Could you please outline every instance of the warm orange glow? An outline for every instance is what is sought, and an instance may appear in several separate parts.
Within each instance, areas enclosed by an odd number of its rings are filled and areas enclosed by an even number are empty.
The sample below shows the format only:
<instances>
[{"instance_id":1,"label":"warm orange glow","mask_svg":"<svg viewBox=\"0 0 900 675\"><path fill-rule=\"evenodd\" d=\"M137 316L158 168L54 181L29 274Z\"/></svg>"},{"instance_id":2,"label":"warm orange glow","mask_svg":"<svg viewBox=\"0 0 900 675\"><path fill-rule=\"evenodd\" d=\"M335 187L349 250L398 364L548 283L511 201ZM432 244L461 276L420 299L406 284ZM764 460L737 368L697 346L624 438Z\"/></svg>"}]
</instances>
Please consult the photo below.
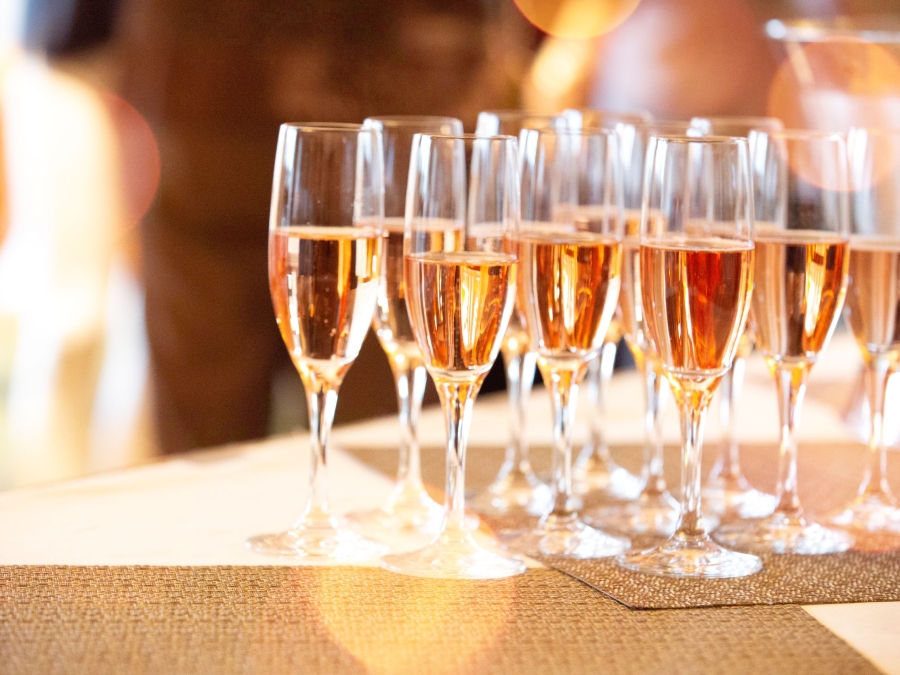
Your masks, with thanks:
<instances>
[{"instance_id":1,"label":"warm orange glow","mask_svg":"<svg viewBox=\"0 0 900 675\"><path fill-rule=\"evenodd\" d=\"M320 619L333 639L362 664L373 675L417 675L424 672L436 675L477 669L479 662L489 657L492 648L504 633L517 599L517 582L515 578L483 581L447 581L431 579L398 578L380 570L360 570L369 578L365 591L382 583L391 588L382 592L367 592L347 584L346 570L323 567L318 569L315 602ZM439 661L436 654L445 653L446 645L453 645L455 658ZM359 631L360 619L379 627L377 631ZM490 601L485 598L485 586L490 586Z\"/></svg>"},{"instance_id":2,"label":"warm orange glow","mask_svg":"<svg viewBox=\"0 0 900 675\"><path fill-rule=\"evenodd\" d=\"M124 206L124 221L126 225L137 225L146 214L156 195L160 178L160 156L157 141L149 124L133 106L117 95L105 91L104 100L118 133L122 168L122 182Z\"/></svg>"},{"instance_id":3,"label":"warm orange glow","mask_svg":"<svg viewBox=\"0 0 900 675\"><path fill-rule=\"evenodd\" d=\"M636 8L641 0L514 0L521 13L536 27L553 36L570 39L585 39L592 38L605 34L620 25Z\"/></svg>"},{"instance_id":4,"label":"warm orange glow","mask_svg":"<svg viewBox=\"0 0 900 675\"><path fill-rule=\"evenodd\" d=\"M806 44L788 43L788 58L780 65L769 91L768 114L783 120L787 128L808 128L844 132L851 126L893 128L900 126L900 63L894 53L884 46L870 43L851 37L840 36L820 42Z\"/></svg>"}]
</instances>

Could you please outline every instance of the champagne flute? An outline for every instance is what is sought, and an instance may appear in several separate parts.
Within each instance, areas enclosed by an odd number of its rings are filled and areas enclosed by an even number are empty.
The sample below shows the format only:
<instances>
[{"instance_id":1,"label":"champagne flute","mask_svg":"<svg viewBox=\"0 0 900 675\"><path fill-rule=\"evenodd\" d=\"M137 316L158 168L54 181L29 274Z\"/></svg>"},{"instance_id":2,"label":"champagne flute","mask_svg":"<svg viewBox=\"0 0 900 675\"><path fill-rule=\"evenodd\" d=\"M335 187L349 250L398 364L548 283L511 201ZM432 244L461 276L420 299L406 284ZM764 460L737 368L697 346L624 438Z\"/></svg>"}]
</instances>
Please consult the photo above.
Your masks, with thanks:
<instances>
[{"instance_id":1,"label":"champagne flute","mask_svg":"<svg viewBox=\"0 0 900 675\"><path fill-rule=\"evenodd\" d=\"M510 416L510 436L505 459L496 477L488 487L475 495L471 502L472 508L483 513L500 514L523 512L533 515L543 515L552 506L551 488L536 476L530 463L528 442L526 431L527 406L534 379L537 355L533 349L518 310L513 313L503 340L501 352L505 365ZM557 115L544 115L518 110L496 110L479 112L476 130L477 135L511 135L517 137L522 128L565 128L565 119Z\"/></svg>"},{"instance_id":2,"label":"champagne flute","mask_svg":"<svg viewBox=\"0 0 900 675\"><path fill-rule=\"evenodd\" d=\"M797 445L795 433L809 372L825 347L839 318L844 300L849 259L847 158L844 138L838 134L791 130L754 134L753 162L758 194L755 267L757 287L754 292L751 317L758 344L776 381L780 405L781 439L777 496L779 502L773 514L758 521L743 521L719 529L716 540L740 549L774 553L821 554L838 552L848 549L854 541L847 533L815 523L802 511L797 492Z\"/></svg>"},{"instance_id":3,"label":"champagne flute","mask_svg":"<svg viewBox=\"0 0 900 675\"><path fill-rule=\"evenodd\" d=\"M886 478L887 452L884 436L886 388L889 377L896 371L900 355L900 327L898 311L900 307L900 163L900 130L869 130L856 128L850 131L848 141L851 187L851 230L848 286L845 313L863 356L865 384L869 402L870 428L866 470L856 498L830 519L832 523L862 531L900 533L900 511Z\"/></svg>"},{"instance_id":4,"label":"champagne flute","mask_svg":"<svg viewBox=\"0 0 900 675\"><path fill-rule=\"evenodd\" d=\"M644 419L644 453L642 471L643 483L636 500L627 503L603 507L584 514L586 521L601 527L631 535L635 534L669 536L674 532L680 511L679 505L668 490L664 475L664 450L662 430L663 413L665 406L665 380L662 367L646 332L639 276L641 208L643 193L644 165L650 138L655 134L686 134L691 130L692 122L671 120L637 124L619 124L616 129L620 140L624 179L625 231L622 282L619 305L626 342L644 379L645 414ZM659 219L659 211L652 211L648 217Z\"/></svg>"},{"instance_id":5,"label":"champagne flute","mask_svg":"<svg viewBox=\"0 0 900 675\"><path fill-rule=\"evenodd\" d=\"M247 542L251 549L262 554L298 557L310 562L329 561L340 563L379 557L387 548L347 530L345 520L332 514L328 506L326 464L328 439L341 382L359 352L375 310L381 268L383 203L383 161L379 131L352 124L283 124L280 131L276 157L269 232L269 281L277 323L293 362L303 380L309 410L312 465L306 507L298 521L285 533L255 536Z\"/></svg>"},{"instance_id":6,"label":"champagne flute","mask_svg":"<svg viewBox=\"0 0 900 675\"><path fill-rule=\"evenodd\" d=\"M726 550L710 539L701 513L700 464L704 418L715 389L733 360L748 313L753 286L753 210L746 139L716 137L652 136L648 147L642 205L639 269L641 303L646 334L681 411L683 445L681 514L674 534L657 548L620 555L616 561L627 569L664 576L703 578L726 578L750 575L762 569L758 557Z\"/></svg>"},{"instance_id":7,"label":"champagne flute","mask_svg":"<svg viewBox=\"0 0 900 675\"><path fill-rule=\"evenodd\" d=\"M589 362L585 385L588 405L595 412L590 419L589 437L573 467L574 493L582 495L596 491L603 492L616 499L634 499L640 494L643 482L641 478L633 475L613 460L603 434L603 422L605 418L605 406L619 342L624 335L621 312L617 312L610 324L599 356ZM567 109L562 112L570 129L615 129L618 124L646 124L652 122L652 115L646 111L627 111L596 109Z\"/></svg>"},{"instance_id":8,"label":"champagne flute","mask_svg":"<svg viewBox=\"0 0 900 675\"><path fill-rule=\"evenodd\" d=\"M754 489L743 475L740 466L737 432L738 403L743 382L746 360L753 348L755 340L752 329L748 324L743 334L732 367L724 377L720 385L718 406L720 418L725 434L715 463L709 475L703 493L704 507L707 512L729 519L762 517L773 513L777 502L774 496ZM772 117L754 117L725 116L721 117L693 118L692 125L708 134L749 138L756 131L772 132L783 130L783 124L779 119Z\"/></svg>"},{"instance_id":9,"label":"champagne flute","mask_svg":"<svg viewBox=\"0 0 900 675\"><path fill-rule=\"evenodd\" d=\"M417 427L427 376L422 356L413 334L409 318L403 272L404 215L412 140L415 133L459 134L463 132L462 122L456 118L424 116L383 116L366 118L364 125L377 130L381 133L384 156L385 212L384 226L385 236L383 262L384 273L380 283L374 321L376 334L388 358L395 380L402 436L396 485L386 504L377 509L349 514L349 520L374 536L407 532L434 534L439 530L444 509L427 494L422 479Z\"/></svg>"},{"instance_id":10,"label":"champagne flute","mask_svg":"<svg viewBox=\"0 0 900 675\"><path fill-rule=\"evenodd\" d=\"M445 510L441 531L430 544L417 551L383 557L381 566L390 571L414 576L463 579L507 577L524 572L523 561L488 551L477 543L465 526L464 489L466 444L475 396L498 354L515 302L517 259L510 240L518 222L517 141L511 136L438 135L418 134L414 137L406 206L406 227L404 243L407 304L415 337L438 391L445 414L448 435Z\"/></svg>"},{"instance_id":11,"label":"champagne flute","mask_svg":"<svg viewBox=\"0 0 900 675\"><path fill-rule=\"evenodd\" d=\"M616 308L620 283L622 215L621 186L615 133L609 130L571 131L525 129L520 136L521 148L522 222L517 240L519 255L519 299L531 339L538 352L538 364L552 400L554 416L553 474L553 507L533 529L506 531L499 536L510 548L532 554L558 555L573 558L593 558L614 555L628 548L629 541L611 536L582 522L576 510L571 477L572 435L578 388L590 360L597 355Z\"/></svg>"}]
</instances>

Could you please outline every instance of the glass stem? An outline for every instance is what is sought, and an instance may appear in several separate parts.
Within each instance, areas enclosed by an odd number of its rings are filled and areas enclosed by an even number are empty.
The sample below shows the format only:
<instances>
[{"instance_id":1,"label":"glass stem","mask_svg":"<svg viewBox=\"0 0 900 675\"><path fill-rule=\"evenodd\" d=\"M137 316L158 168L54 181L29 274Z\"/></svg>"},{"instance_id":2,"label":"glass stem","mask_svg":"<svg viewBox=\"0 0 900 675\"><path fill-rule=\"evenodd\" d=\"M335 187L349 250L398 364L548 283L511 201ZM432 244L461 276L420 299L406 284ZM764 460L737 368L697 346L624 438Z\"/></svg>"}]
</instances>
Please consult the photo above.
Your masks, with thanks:
<instances>
[{"instance_id":1,"label":"glass stem","mask_svg":"<svg viewBox=\"0 0 900 675\"><path fill-rule=\"evenodd\" d=\"M452 382L440 382L437 387L445 414L448 442L446 460L445 516L441 535L448 534L455 536L468 536L465 527L465 462L466 444L470 425L474 398L480 386L480 381L464 384Z\"/></svg>"},{"instance_id":2,"label":"glass stem","mask_svg":"<svg viewBox=\"0 0 900 675\"><path fill-rule=\"evenodd\" d=\"M330 515L328 505L327 482L327 446L337 402L339 383L332 382L311 372L303 377L308 405L310 427L311 457L310 488L306 506L301 520L318 519L328 519Z\"/></svg>"},{"instance_id":3,"label":"glass stem","mask_svg":"<svg viewBox=\"0 0 900 675\"><path fill-rule=\"evenodd\" d=\"M504 475L512 471L530 473L529 447L525 430L528 401L534 380L536 357L534 352L519 353L511 351L504 351L503 356L506 369L510 418L510 442L507 448L504 468L500 473Z\"/></svg>"},{"instance_id":4,"label":"glass stem","mask_svg":"<svg viewBox=\"0 0 900 675\"><path fill-rule=\"evenodd\" d=\"M859 493L863 499L886 503L891 503L893 499L886 477L887 453L884 441L884 410L887 386L891 371L888 359L875 357L870 359L865 368L864 375L870 411L870 430L866 469Z\"/></svg>"},{"instance_id":5,"label":"glass stem","mask_svg":"<svg viewBox=\"0 0 900 675\"><path fill-rule=\"evenodd\" d=\"M576 369L541 367L544 378L549 384L554 417L552 467L552 485L553 509L541 519L541 525L549 519L570 519L575 517L572 496L572 468L571 463L572 441L575 413L575 406L570 403L577 400L578 384L587 367L583 364Z\"/></svg>"},{"instance_id":6,"label":"glass stem","mask_svg":"<svg viewBox=\"0 0 900 675\"><path fill-rule=\"evenodd\" d=\"M682 482L681 513L675 537L691 539L701 539L707 536L701 513L701 459L703 422L711 397L711 388L684 391L680 396L683 447L682 456Z\"/></svg>"},{"instance_id":7,"label":"glass stem","mask_svg":"<svg viewBox=\"0 0 900 675\"><path fill-rule=\"evenodd\" d=\"M721 405L720 414L725 433L725 442L716 467L713 474L727 484L740 480L741 474L739 462L739 449L737 429L737 406L743 382L745 367L745 358L735 357L732 367L724 376L721 385Z\"/></svg>"},{"instance_id":8,"label":"glass stem","mask_svg":"<svg viewBox=\"0 0 900 675\"><path fill-rule=\"evenodd\" d=\"M795 431L808 379L809 365L805 363L793 365L778 364L775 370L780 409L781 436L777 490L778 504L776 513L793 518L803 518L797 490L797 446Z\"/></svg>"},{"instance_id":9,"label":"glass stem","mask_svg":"<svg viewBox=\"0 0 900 675\"><path fill-rule=\"evenodd\" d=\"M589 363L587 397L592 412L590 432L592 453L598 458L605 462L609 459L609 450L603 435L603 422L605 418L605 404L608 397L609 384L613 373L617 347L616 343L606 341L602 346L599 358L593 360Z\"/></svg>"},{"instance_id":10,"label":"glass stem","mask_svg":"<svg viewBox=\"0 0 900 675\"><path fill-rule=\"evenodd\" d=\"M664 449L662 427L663 412L661 395L662 377L655 369L648 364L644 367L645 373L645 385L646 409L644 421L645 429L644 461L646 474L646 480L643 493L647 495L662 495L667 488L664 476Z\"/></svg>"},{"instance_id":11,"label":"glass stem","mask_svg":"<svg viewBox=\"0 0 900 675\"><path fill-rule=\"evenodd\" d=\"M417 434L418 421L426 384L426 371L422 361L400 354L390 360L395 380L402 437L400 446L397 481L403 487L421 489L422 483L420 451Z\"/></svg>"}]
</instances>

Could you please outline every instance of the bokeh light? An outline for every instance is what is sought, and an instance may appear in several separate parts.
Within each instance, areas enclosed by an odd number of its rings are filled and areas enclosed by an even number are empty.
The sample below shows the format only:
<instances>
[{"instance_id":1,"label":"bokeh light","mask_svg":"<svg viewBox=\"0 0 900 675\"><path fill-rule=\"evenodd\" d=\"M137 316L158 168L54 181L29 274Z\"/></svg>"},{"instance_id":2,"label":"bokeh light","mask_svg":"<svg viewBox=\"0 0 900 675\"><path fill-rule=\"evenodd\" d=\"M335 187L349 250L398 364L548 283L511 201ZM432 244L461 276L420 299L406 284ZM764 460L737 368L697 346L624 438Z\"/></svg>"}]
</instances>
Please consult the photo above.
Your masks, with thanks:
<instances>
[{"instance_id":1,"label":"bokeh light","mask_svg":"<svg viewBox=\"0 0 900 675\"><path fill-rule=\"evenodd\" d=\"M379 570L366 570L370 577L367 589L382 583L389 584L390 590L362 594L359 589L347 584L346 571L336 568L317 568L315 602L321 621L334 641L345 649L373 675L432 674L477 671L503 636L515 608L518 592L516 578L481 581L440 580L390 577ZM360 631L358 625L360 615L377 627L377 631ZM452 645L453 659L447 659L447 645Z\"/></svg>"},{"instance_id":2,"label":"bokeh light","mask_svg":"<svg viewBox=\"0 0 900 675\"><path fill-rule=\"evenodd\" d=\"M615 28L629 17L641 0L514 0L519 10L533 25L552 36L569 39L584 39L595 38L608 32Z\"/></svg>"},{"instance_id":3,"label":"bokeh light","mask_svg":"<svg viewBox=\"0 0 900 675\"><path fill-rule=\"evenodd\" d=\"M835 36L822 41L804 44L786 43L787 57L779 67L770 87L768 101L768 114L783 120L787 128L810 128L828 131L846 132L851 126L878 128L900 128L900 61L894 48L847 36Z\"/></svg>"}]
</instances>

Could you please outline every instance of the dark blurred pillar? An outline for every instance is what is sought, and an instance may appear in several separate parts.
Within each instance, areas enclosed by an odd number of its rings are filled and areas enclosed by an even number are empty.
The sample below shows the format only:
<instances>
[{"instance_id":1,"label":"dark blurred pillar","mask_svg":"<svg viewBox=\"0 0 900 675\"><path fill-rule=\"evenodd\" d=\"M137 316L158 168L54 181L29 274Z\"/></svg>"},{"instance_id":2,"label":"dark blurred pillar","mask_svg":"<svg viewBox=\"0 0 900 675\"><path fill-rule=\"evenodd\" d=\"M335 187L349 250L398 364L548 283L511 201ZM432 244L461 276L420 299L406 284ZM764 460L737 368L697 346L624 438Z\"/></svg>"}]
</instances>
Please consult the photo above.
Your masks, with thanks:
<instances>
[{"instance_id":1,"label":"dark blurred pillar","mask_svg":"<svg viewBox=\"0 0 900 675\"><path fill-rule=\"evenodd\" d=\"M156 394L156 422L163 451L169 452L260 437L266 433L272 372L288 362L275 326L266 277L267 222L277 128L281 121L357 121L374 114L436 114L460 116L471 125L479 109L515 105L516 82L491 58L487 43L496 24L488 3L478 0L305 0L129 0L119 36L127 64L125 95L151 121L160 145L162 168L158 202L143 226L147 319ZM354 411L381 412L393 408L392 384L382 354L370 352L353 366L341 392L338 416L352 417Z\"/></svg>"}]
</instances>

